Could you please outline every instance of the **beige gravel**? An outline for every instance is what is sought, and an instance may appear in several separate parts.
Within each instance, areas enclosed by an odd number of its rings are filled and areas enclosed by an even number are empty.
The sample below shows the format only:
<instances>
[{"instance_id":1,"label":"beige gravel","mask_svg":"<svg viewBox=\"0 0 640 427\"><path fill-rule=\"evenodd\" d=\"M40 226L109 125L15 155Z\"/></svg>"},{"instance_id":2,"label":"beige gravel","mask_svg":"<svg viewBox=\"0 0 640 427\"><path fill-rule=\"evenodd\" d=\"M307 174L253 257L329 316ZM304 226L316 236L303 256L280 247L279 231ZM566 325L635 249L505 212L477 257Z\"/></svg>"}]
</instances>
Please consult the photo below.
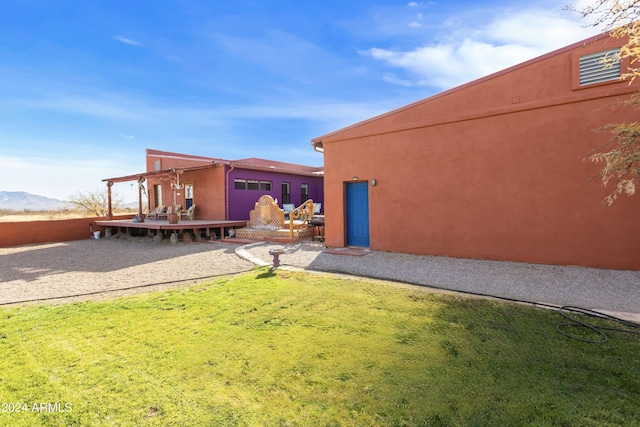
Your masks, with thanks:
<instances>
[{"instance_id":1,"label":"beige gravel","mask_svg":"<svg viewBox=\"0 0 640 427\"><path fill-rule=\"evenodd\" d=\"M209 277L236 273L254 268L254 264L235 255L236 245L228 243L180 243L172 245L166 240L157 244L146 238L121 237L116 239L87 240L6 248L0 248L0 304L5 305L17 302L36 302L59 303L86 300L98 300L131 294L191 285Z\"/></svg>"},{"instance_id":2,"label":"beige gravel","mask_svg":"<svg viewBox=\"0 0 640 427\"><path fill-rule=\"evenodd\" d=\"M612 270L581 267L532 264L513 262L466 259L373 251L357 251L363 256L349 256L347 251L323 251L321 242L304 242L296 245L281 245L269 243L239 247L239 251L246 252L255 259L270 260L269 251L275 249L285 250L280 257L281 265L335 273L366 277L427 287L433 290L443 290L461 292L468 295L485 296L557 307L568 305L596 310L640 323L640 271Z\"/></svg>"},{"instance_id":3,"label":"beige gravel","mask_svg":"<svg viewBox=\"0 0 640 427\"><path fill-rule=\"evenodd\" d=\"M80 241L0 249L0 306L23 301L57 303L91 299L96 300L136 293L193 285L210 277L248 271L258 265L270 265L273 258L269 251L279 249L285 251L280 257L283 268L290 267L373 278L423 286L435 290L443 290L555 306L571 305L597 310L640 322L640 271L624 271L439 257L371 251L357 251L363 256L349 256L347 251L326 251L321 242L306 242L290 245L267 243L244 245L220 242L170 245L168 239L156 244L148 238L119 236L119 238Z\"/></svg>"}]
</instances>

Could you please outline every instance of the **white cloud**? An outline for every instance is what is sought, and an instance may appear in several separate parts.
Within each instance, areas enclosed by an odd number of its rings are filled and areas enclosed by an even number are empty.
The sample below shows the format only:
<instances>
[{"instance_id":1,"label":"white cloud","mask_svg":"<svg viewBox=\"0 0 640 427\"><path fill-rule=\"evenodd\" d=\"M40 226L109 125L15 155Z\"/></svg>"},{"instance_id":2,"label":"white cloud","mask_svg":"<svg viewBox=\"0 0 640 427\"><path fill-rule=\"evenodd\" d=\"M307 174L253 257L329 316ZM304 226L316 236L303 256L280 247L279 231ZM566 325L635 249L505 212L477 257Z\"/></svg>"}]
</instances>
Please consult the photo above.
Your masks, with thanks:
<instances>
[{"instance_id":1,"label":"white cloud","mask_svg":"<svg viewBox=\"0 0 640 427\"><path fill-rule=\"evenodd\" d=\"M535 9L528 9L515 12L499 14L485 25L474 27L463 21L459 22L438 41L409 50L400 50L372 48L362 53L387 64L391 67L403 70L407 73L406 77L384 74L383 79L388 82L405 86L409 80L415 86L427 86L442 90L453 87L512 66L581 40L599 32L593 28L585 28L578 16L570 17L561 16L561 12ZM445 19L443 23L447 28L452 28L451 21Z\"/></svg>"},{"instance_id":2,"label":"white cloud","mask_svg":"<svg viewBox=\"0 0 640 427\"><path fill-rule=\"evenodd\" d=\"M59 91L39 94L38 97L30 98L15 99L13 106L30 110L44 110L84 116L100 117L105 119L134 121L145 120L148 116L147 111L140 110L138 106L132 104L132 99L125 94L120 95L87 87L70 87L68 91ZM81 93L82 89L88 92Z\"/></svg>"},{"instance_id":3,"label":"white cloud","mask_svg":"<svg viewBox=\"0 0 640 427\"><path fill-rule=\"evenodd\" d=\"M419 28L423 27L423 20L424 16L422 13L418 13L415 17L415 20L409 23L409 27L414 28Z\"/></svg>"},{"instance_id":4,"label":"white cloud","mask_svg":"<svg viewBox=\"0 0 640 427\"><path fill-rule=\"evenodd\" d=\"M153 98L130 92L114 90L110 87L98 87L58 84L56 91L47 91L47 80L31 85L42 90L35 94L7 99L5 104L15 111L24 111L25 115L39 111L64 116L79 123L96 122L106 127L115 126L117 130L127 128L128 132L107 132L98 135L92 133L93 143L109 143L111 137L115 137L124 144L132 143L143 144L159 136L183 134L187 129L190 133L208 131L215 127L219 133L246 119L300 119L323 123L337 127L381 113L394 106L386 102L375 104L366 101L358 102L343 102L297 94L292 95L290 101L265 95L248 104L230 104L219 106L210 103L188 104L177 102L166 103L158 102Z\"/></svg>"},{"instance_id":5,"label":"white cloud","mask_svg":"<svg viewBox=\"0 0 640 427\"><path fill-rule=\"evenodd\" d=\"M411 81L411 80L399 78L396 74L392 73L387 73L383 76L383 80L394 84L406 87L411 87L416 85Z\"/></svg>"},{"instance_id":6,"label":"white cloud","mask_svg":"<svg viewBox=\"0 0 640 427\"><path fill-rule=\"evenodd\" d=\"M137 40L131 39L120 35L116 35L112 37L112 38L123 43L128 45L141 47L143 44Z\"/></svg>"},{"instance_id":7,"label":"white cloud","mask_svg":"<svg viewBox=\"0 0 640 427\"><path fill-rule=\"evenodd\" d=\"M515 14L501 17L489 23L481 32L481 36L499 43L510 43L538 49L546 52L578 41L591 35L599 30L584 28L584 23L578 20L560 16L559 12L543 10L525 10Z\"/></svg>"}]
</instances>

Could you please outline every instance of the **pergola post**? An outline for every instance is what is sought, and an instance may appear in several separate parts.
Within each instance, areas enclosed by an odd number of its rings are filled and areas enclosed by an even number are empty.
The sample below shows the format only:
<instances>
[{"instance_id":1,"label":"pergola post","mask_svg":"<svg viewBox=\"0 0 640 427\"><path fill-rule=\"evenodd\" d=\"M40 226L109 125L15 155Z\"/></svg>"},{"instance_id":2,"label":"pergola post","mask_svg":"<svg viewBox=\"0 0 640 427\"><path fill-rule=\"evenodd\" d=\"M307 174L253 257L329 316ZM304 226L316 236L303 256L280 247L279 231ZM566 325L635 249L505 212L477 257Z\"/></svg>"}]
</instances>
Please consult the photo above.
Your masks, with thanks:
<instances>
[{"instance_id":1,"label":"pergola post","mask_svg":"<svg viewBox=\"0 0 640 427\"><path fill-rule=\"evenodd\" d=\"M142 202L143 182L145 181L145 178L141 177L138 179L138 183L139 209L138 215L142 218L143 211L142 204Z\"/></svg>"},{"instance_id":2,"label":"pergola post","mask_svg":"<svg viewBox=\"0 0 640 427\"><path fill-rule=\"evenodd\" d=\"M178 175L173 168L170 178L170 185L172 192L173 198L172 196L173 202L172 211L168 218L170 224L174 224L178 223L179 217L177 213L177 201L176 203L177 196L177 192L180 188Z\"/></svg>"},{"instance_id":3,"label":"pergola post","mask_svg":"<svg viewBox=\"0 0 640 427\"><path fill-rule=\"evenodd\" d=\"M108 220L112 220L113 218L112 205L112 188L113 184L112 180L107 182L108 206L108 210L106 218Z\"/></svg>"}]
</instances>

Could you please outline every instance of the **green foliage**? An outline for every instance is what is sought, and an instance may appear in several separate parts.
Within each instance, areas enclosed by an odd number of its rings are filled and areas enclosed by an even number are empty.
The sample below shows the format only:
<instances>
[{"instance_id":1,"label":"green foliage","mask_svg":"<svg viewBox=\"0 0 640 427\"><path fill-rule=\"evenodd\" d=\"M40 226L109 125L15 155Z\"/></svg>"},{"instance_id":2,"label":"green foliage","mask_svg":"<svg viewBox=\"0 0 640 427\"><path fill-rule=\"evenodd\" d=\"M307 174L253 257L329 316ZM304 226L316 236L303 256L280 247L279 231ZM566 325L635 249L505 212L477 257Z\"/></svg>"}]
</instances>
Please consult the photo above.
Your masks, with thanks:
<instances>
[{"instance_id":1,"label":"green foliage","mask_svg":"<svg viewBox=\"0 0 640 427\"><path fill-rule=\"evenodd\" d=\"M248 426L435 426L538 425L628 426L640 424L639 341L619 334L602 346L568 339L555 331L555 325L564 319L556 312L512 304L431 294L420 288L401 287L383 282L339 279L322 275L279 271L270 275L263 269L248 274L220 279L188 289L125 298L109 302L0 309L0 402L58 402L72 406L70 412L0 412L0 425L152 426L183 425Z\"/></svg>"},{"instance_id":2,"label":"green foliage","mask_svg":"<svg viewBox=\"0 0 640 427\"><path fill-rule=\"evenodd\" d=\"M630 123L609 124L600 129L610 131L611 135L609 142L598 151L588 156L591 161L605 164L600 174L602 182L605 188L611 179L615 181L615 188L603 201L610 206L621 194L634 195L640 178L640 125L637 121ZM594 18L593 26L603 26L613 37L626 40L614 61L629 60L629 66L627 71L621 75L621 79L633 82L640 74L640 68L636 65L640 59L640 6L640 0L594 0L580 10L583 17L590 17ZM635 93L623 105L636 109L640 107L640 93ZM571 7L566 7L571 10L576 10ZM605 66L611 65L605 62Z\"/></svg>"},{"instance_id":3,"label":"green foliage","mask_svg":"<svg viewBox=\"0 0 640 427\"><path fill-rule=\"evenodd\" d=\"M629 59L630 65L629 70L620 77L623 79L632 81L640 75L640 69L636 65L640 58L640 0L593 0L578 11L584 18L588 17L593 19L592 27L602 27L614 37L626 39L625 44L621 47L620 52L616 57L605 61L605 66L614 62ZM568 6L566 9L576 11L573 7Z\"/></svg>"},{"instance_id":4,"label":"green foliage","mask_svg":"<svg viewBox=\"0 0 640 427\"><path fill-rule=\"evenodd\" d=\"M640 122L631 122L633 123L611 124L607 125L599 130L608 131L612 135L607 145L610 151L596 152L589 156L590 160L597 163L601 161L605 165L599 174L605 187L611 179L615 181L616 188L603 201L610 206L617 198L621 194L634 195L640 176ZM636 109L640 107L640 94L636 94L630 101Z\"/></svg>"}]
</instances>

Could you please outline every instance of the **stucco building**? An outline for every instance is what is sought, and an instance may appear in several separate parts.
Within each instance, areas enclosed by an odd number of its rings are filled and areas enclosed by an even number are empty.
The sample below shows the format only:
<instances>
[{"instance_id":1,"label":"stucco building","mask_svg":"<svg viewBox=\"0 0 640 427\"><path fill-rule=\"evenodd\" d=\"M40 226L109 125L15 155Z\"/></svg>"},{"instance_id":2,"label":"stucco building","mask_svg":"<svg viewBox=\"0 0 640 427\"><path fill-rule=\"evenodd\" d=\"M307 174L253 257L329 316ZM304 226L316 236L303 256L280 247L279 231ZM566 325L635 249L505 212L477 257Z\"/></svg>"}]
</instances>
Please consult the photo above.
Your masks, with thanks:
<instances>
[{"instance_id":1,"label":"stucco building","mask_svg":"<svg viewBox=\"0 0 640 427\"><path fill-rule=\"evenodd\" d=\"M471 258L640 270L640 196L622 196L610 207L601 203L611 189L602 187L598 174L602 166L583 159L609 140L609 133L593 131L606 124L636 121L638 112L627 108L612 109L613 104L638 90L640 81L632 83L619 81L620 72L629 65L623 62L605 70L599 60L616 52L624 42L602 34L387 113L313 139L314 149L324 152L326 239L328 247L367 246L374 250Z\"/></svg>"},{"instance_id":2,"label":"stucco building","mask_svg":"<svg viewBox=\"0 0 640 427\"><path fill-rule=\"evenodd\" d=\"M287 204L299 205L307 199L323 204L323 168L255 158L232 160L146 149L146 172L125 177L105 179L106 183L137 180L145 186L150 211L158 206L167 206L179 205L185 210L195 203L195 219L222 220L247 220L251 211L261 195L269 195L278 200L280 206Z\"/></svg>"}]
</instances>

